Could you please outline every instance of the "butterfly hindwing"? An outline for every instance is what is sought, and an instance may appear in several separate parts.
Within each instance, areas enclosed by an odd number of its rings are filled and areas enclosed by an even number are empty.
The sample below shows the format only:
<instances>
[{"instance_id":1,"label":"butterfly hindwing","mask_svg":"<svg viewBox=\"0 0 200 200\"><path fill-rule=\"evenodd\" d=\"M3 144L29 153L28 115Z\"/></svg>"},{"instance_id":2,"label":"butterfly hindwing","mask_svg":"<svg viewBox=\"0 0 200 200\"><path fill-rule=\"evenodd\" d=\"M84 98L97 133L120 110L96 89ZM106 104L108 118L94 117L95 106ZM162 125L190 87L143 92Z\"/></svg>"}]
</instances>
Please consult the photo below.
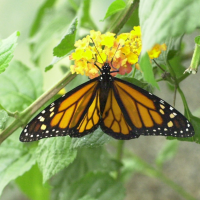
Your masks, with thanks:
<instances>
[{"instance_id":1,"label":"butterfly hindwing","mask_svg":"<svg viewBox=\"0 0 200 200\"><path fill-rule=\"evenodd\" d=\"M117 78L114 78L113 85L113 90L118 104L120 108L123 112L126 121L132 129L135 134L142 135L158 135L178 137L190 137L194 135L194 131L189 121L179 112L163 100L152 94L132 84Z\"/></svg>"},{"instance_id":2,"label":"butterfly hindwing","mask_svg":"<svg viewBox=\"0 0 200 200\"><path fill-rule=\"evenodd\" d=\"M111 87L109 91L107 100L104 111L102 115L101 123L100 124L102 130L109 135L117 139L121 139L123 140L135 138L137 138L140 136L133 132L133 130L127 122L123 111L119 105L114 94L114 91L112 87Z\"/></svg>"},{"instance_id":3,"label":"butterfly hindwing","mask_svg":"<svg viewBox=\"0 0 200 200\"><path fill-rule=\"evenodd\" d=\"M47 107L42 111L25 127L20 136L20 141L26 142L39 140L40 139L50 137L63 136L68 135L72 137L81 137L89 133L94 131L98 126L100 118L100 114L99 91L99 83L97 78L89 81L79 86L61 97Z\"/></svg>"}]
</instances>

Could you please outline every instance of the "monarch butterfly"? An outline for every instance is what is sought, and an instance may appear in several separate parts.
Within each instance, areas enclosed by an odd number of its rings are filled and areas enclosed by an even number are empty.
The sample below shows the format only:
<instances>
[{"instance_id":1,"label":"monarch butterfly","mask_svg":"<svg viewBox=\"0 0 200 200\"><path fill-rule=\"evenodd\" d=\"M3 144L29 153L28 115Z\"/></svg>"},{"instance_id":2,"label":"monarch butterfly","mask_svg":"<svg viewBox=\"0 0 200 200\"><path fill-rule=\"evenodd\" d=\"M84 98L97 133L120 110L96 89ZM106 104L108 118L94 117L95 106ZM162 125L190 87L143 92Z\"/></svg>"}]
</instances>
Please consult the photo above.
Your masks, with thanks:
<instances>
[{"instance_id":1,"label":"monarch butterfly","mask_svg":"<svg viewBox=\"0 0 200 200\"><path fill-rule=\"evenodd\" d=\"M190 137L194 135L194 129L188 120L179 112L163 100L152 94L130 83L112 76L111 73L116 72L111 70L110 64L106 61L101 70L96 63L95 65L99 68L101 75L77 87L64 95L48 106L42 111L25 127L20 136L20 141L25 142L35 141L44 138L70 135L70 137L82 137L94 131L99 126L101 127L102 131L116 139L124 140L128 140L133 138L137 138L141 135L155 135L179 137Z\"/></svg>"}]
</instances>

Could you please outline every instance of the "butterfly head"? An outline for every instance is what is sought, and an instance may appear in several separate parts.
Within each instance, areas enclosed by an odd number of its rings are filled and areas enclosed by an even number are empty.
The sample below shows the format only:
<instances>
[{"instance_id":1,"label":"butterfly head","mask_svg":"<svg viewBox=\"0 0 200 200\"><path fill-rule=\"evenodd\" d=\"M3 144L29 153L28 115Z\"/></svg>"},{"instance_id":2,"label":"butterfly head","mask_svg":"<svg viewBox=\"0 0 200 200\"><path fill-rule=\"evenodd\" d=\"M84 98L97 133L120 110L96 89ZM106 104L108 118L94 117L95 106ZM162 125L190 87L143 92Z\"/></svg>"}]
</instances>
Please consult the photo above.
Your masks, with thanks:
<instances>
[{"instance_id":1,"label":"butterfly head","mask_svg":"<svg viewBox=\"0 0 200 200\"><path fill-rule=\"evenodd\" d=\"M113 80L113 77L110 75L111 71L110 72L111 68L109 64L109 63L106 62L103 66L101 70L101 75L99 77L99 81L102 82L103 85L102 86L104 89L108 87L109 87L109 82Z\"/></svg>"},{"instance_id":2,"label":"butterfly head","mask_svg":"<svg viewBox=\"0 0 200 200\"><path fill-rule=\"evenodd\" d=\"M102 74L110 75L110 72L111 68L109 64L109 63L106 62L103 66L102 68L102 72L101 70Z\"/></svg>"}]
</instances>

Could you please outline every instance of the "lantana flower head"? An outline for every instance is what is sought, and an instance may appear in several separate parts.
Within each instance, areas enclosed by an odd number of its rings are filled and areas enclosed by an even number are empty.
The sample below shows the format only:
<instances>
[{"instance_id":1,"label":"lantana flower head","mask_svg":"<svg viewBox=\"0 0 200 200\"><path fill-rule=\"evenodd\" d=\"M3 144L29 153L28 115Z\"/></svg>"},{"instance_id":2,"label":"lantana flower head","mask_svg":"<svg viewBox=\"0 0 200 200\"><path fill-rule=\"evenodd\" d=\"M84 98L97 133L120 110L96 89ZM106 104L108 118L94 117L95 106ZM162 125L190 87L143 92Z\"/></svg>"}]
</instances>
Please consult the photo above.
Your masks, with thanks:
<instances>
[{"instance_id":1,"label":"lantana flower head","mask_svg":"<svg viewBox=\"0 0 200 200\"><path fill-rule=\"evenodd\" d=\"M116 34L108 32L102 35L101 32L92 30L90 31L90 35L88 35L81 40L76 41L75 45L76 49L70 56L70 60L74 60L74 65L70 66L72 73L83 74L88 75L91 79L99 75L99 71L95 64L95 63L101 68L105 62L109 63L113 71L119 70L119 74L131 73L132 69L131 65L136 64L138 70L138 62L140 54L142 49L141 30L139 26L137 26L129 33L122 33L116 37ZM152 59L156 58L160 55L163 50L166 50L166 44L161 45L157 44L151 49L153 50L148 51L149 57ZM113 77L118 73L112 73Z\"/></svg>"}]
</instances>

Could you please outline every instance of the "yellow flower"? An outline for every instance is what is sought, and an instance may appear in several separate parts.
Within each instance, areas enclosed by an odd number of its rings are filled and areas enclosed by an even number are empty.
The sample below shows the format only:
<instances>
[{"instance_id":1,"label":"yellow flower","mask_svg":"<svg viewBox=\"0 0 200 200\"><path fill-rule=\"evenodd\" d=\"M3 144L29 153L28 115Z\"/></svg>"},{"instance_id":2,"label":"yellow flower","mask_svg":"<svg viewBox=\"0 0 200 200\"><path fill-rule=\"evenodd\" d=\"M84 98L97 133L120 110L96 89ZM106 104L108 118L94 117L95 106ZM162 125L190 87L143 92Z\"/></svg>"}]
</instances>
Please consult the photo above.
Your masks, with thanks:
<instances>
[{"instance_id":1,"label":"yellow flower","mask_svg":"<svg viewBox=\"0 0 200 200\"><path fill-rule=\"evenodd\" d=\"M76 51L72 53L72 59L75 60L80 60L82 58L84 51L83 49L76 49Z\"/></svg>"},{"instance_id":2,"label":"yellow flower","mask_svg":"<svg viewBox=\"0 0 200 200\"><path fill-rule=\"evenodd\" d=\"M140 26L136 26L135 25L134 30L133 29L130 33L132 37L138 36L141 37L141 30Z\"/></svg>"},{"instance_id":3,"label":"yellow flower","mask_svg":"<svg viewBox=\"0 0 200 200\"><path fill-rule=\"evenodd\" d=\"M93 57L92 52L88 49L83 53L83 57L87 60L90 61Z\"/></svg>"},{"instance_id":4,"label":"yellow flower","mask_svg":"<svg viewBox=\"0 0 200 200\"><path fill-rule=\"evenodd\" d=\"M123 47L122 46L122 50L121 48L122 53L126 55L130 54L130 50L131 52L130 47L131 46L127 46L127 45Z\"/></svg>"},{"instance_id":5,"label":"yellow flower","mask_svg":"<svg viewBox=\"0 0 200 200\"><path fill-rule=\"evenodd\" d=\"M115 37L115 33L106 32L108 33L103 34L99 31L90 30L90 34L81 40L76 41L75 45L76 49L70 56L70 60L74 60L75 64L70 66L71 72L79 74L85 74L91 78L99 75L99 70L96 65L100 68L104 65L105 62L108 62L113 70L119 69L120 74L130 73L132 68L131 65L135 64L138 69L138 60L142 49L141 30L139 26L137 26L129 33L123 33ZM150 59L156 58L160 55L161 51L166 51L166 45L164 44L161 45L157 44L148 52ZM113 76L117 74L117 73L112 73Z\"/></svg>"},{"instance_id":6,"label":"yellow flower","mask_svg":"<svg viewBox=\"0 0 200 200\"><path fill-rule=\"evenodd\" d=\"M127 58L129 63L132 64L134 64L138 62L138 58L137 54L130 52L132 53L128 54Z\"/></svg>"},{"instance_id":7,"label":"yellow flower","mask_svg":"<svg viewBox=\"0 0 200 200\"><path fill-rule=\"evenodd\" d=\"M112 47L114 43L115 39L114 35L115 37L115 34L108 32L107 33L102 35L101 45L104 45L108 47Z\"/></svg>"},{"instance_id":8,"label":"yellow flower","mask_svg":"<svg viewBox=\"0 0 200 200\"><path fill-rule=\"evenodd\" d=\"M162 51L163 49L165 52L166 48L166 44L162 44L162 45L157 44L155 45L154 46L149 52L148 50L148 54L150 58L151 59L158 58Z\"/></svg>"}]
</instances>

